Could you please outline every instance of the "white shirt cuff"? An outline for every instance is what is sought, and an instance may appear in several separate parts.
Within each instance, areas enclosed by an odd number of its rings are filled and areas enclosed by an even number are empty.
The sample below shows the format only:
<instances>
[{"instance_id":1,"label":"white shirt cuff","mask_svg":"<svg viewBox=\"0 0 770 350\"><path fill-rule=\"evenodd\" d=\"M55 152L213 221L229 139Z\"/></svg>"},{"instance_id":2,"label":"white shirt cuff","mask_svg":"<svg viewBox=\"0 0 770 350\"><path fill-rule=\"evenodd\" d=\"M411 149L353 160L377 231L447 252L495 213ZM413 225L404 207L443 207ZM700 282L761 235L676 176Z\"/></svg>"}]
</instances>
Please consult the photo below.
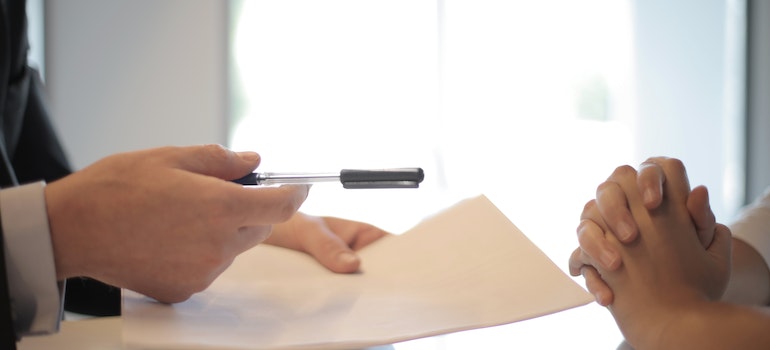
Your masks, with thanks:
<instances>
[{"instance_id":1,"label":"white shirt cuff","mask_svg":"<svg viewBox=\"0 0 770 350\"><path fill-rule=\"evenodd\" d=\"M15 326L18 335L48 334L58 332L63 309L63 290L57 282L54 258L44 192L45 182L34 183L0 190L0 212L5 241L6 257L6 268L8 272L8 281Z\"/></svg>"},{"instance_id":2,"label":"white shirt cuff","mask_svg":"<svg viewBox=\"0 0 770 350\"><path fill-rule=\"evenodd\" d=\"M770 187L763 194L752 203L743 209L740 215L730 228L734 237L745 242L754 248L763 258L770 270Z\"/></svg>"}]
</instances>

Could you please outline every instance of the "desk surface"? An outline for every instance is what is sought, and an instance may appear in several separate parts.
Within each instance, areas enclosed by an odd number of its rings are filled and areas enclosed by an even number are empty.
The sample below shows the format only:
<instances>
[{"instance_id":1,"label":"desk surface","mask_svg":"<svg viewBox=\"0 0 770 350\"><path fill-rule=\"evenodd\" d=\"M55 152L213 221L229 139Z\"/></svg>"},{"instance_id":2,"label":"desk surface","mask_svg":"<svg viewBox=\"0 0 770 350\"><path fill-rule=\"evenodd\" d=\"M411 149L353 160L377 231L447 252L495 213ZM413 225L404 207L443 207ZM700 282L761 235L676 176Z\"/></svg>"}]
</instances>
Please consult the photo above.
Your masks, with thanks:
<instances>
[{"instance_id":1,"label":"desk surface","mask_svg":"<svg viewBox=\"0 0 770 350\"><path fill-rule=\"evenodd\" d=\"M63 322L59 333L51 336L45 336L27 337L22 339L18 346L19 350L41 350L48 349L71 350L119 350L123 349L121 335L121 321L120 317L105 317L74 321L67 321Z\"/></svg>"},{"instance_id":2,"label":"desk surface","mask_svg":"<svg viewBox=\"0 0 770 350\"><path fill-rule=\"evenodd\" d=\"M81 320L63 322L61 330L58 334L50 336L29 337L22 340L19 344L19 350L48 350L52 349L63 350L123 350L121 335L121 327L122 325L120 317L104 317ZM394 350L393 346L370 348L365 350Z\"/></svg>"},{"instance_id":3,"label":"desk surface","mask_svg":"<svg viewBox=\"0 0 770 350\"><path fill-rule=\"evenodd\" d=\"M627 349L624 345L618 346L622 339L608 312L594 303L585 306L538 318L507 325L420 339L366 350L427 350L481 348L488 349L552 349L567 348L572 350L587 349ZM66 321L62 323L61 331L56 335L24 338L19 344L19 350L123 350L121 329L122 325L120 317L106 317L72 321Z\"/></svg>"}]
</instances>

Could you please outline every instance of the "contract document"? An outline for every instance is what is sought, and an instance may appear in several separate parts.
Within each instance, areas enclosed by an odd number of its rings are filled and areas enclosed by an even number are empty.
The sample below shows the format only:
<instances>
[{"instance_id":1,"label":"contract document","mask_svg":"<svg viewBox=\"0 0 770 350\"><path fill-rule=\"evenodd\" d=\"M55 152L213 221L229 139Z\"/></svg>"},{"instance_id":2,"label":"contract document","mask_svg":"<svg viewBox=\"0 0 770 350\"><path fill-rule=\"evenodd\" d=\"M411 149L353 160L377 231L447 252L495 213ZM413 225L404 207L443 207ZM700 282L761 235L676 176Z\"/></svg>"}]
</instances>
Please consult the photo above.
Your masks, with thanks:
<instances>
[{"instance_id":1,"label":"contract document","mask_svg":"<svg viewBox=\"0 0 770 350\"><path fill-rule=\"evenodd\" d=\"M453 332L506 324L546 315L593 302L593 297L568 276L526 237L495 205L482 195L464 200L425 219L406 232L384 238L359 251L362 262L360 274L336 274L327 270L306 254L272 246L260 245L244 253L206 290L179 304L167 305L130 291L123 292L123 341L127 348L156 349L344 349L371 347Z\"/></svg>"}]
</instances>

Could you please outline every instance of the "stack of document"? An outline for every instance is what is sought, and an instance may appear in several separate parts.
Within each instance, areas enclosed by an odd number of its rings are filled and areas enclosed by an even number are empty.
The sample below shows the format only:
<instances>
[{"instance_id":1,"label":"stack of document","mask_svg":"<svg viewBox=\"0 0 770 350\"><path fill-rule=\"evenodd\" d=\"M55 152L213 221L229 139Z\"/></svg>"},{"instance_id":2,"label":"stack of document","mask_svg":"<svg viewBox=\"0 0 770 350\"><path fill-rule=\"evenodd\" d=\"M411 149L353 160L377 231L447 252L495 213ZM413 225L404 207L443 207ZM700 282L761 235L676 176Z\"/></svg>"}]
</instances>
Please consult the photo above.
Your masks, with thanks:
<instances>
[{"instance_id":1,"label":"stack of document","mask_svg":"<svg viewBox=\"0 0 770 350\"><path fill-rule=\"evenodd\" d=\"M512 323L586 304L593 300L592 296L565 274L484 196L464 200L445 210L429 217L405 233L384 238L361 250L362 266L360 273L349 275L331 273L305 254L266 245L259 246L243 254L207 290L180 304L166 305L129 291L124 292L123 311L123 339L128 348L155 349L312 349L371 347L453 332Z\"/></svg>"}]
</instances>

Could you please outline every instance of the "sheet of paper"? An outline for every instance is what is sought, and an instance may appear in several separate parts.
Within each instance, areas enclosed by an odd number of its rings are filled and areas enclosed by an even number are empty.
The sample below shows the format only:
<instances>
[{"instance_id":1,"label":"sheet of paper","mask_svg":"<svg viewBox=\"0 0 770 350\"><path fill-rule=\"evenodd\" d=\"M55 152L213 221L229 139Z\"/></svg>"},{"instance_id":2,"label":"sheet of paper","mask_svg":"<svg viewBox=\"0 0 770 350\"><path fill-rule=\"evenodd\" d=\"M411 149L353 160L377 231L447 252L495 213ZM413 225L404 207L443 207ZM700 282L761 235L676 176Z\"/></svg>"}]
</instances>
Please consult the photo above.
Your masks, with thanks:
<instances>
[{"instance_id":1,"label":"sheet of paper","mask_svg":"<svg viewBox=\"0 0 770 350\"><path fill-rule=\"evenodd\" d=\"M505 324L528 319L586 304L593 300L590 294L568 277L483 195L465 200L426 219L405 233L380 240L360 252L363 262L361 273L348 275L330 273L305 254L269 246L259 246L243 254L205 291L180 304L164 305L132 292L124 291L123 310L123 338L127 347L149 349L263 349L364 348L457 331Z\"/></svg>"}]
</instances>

